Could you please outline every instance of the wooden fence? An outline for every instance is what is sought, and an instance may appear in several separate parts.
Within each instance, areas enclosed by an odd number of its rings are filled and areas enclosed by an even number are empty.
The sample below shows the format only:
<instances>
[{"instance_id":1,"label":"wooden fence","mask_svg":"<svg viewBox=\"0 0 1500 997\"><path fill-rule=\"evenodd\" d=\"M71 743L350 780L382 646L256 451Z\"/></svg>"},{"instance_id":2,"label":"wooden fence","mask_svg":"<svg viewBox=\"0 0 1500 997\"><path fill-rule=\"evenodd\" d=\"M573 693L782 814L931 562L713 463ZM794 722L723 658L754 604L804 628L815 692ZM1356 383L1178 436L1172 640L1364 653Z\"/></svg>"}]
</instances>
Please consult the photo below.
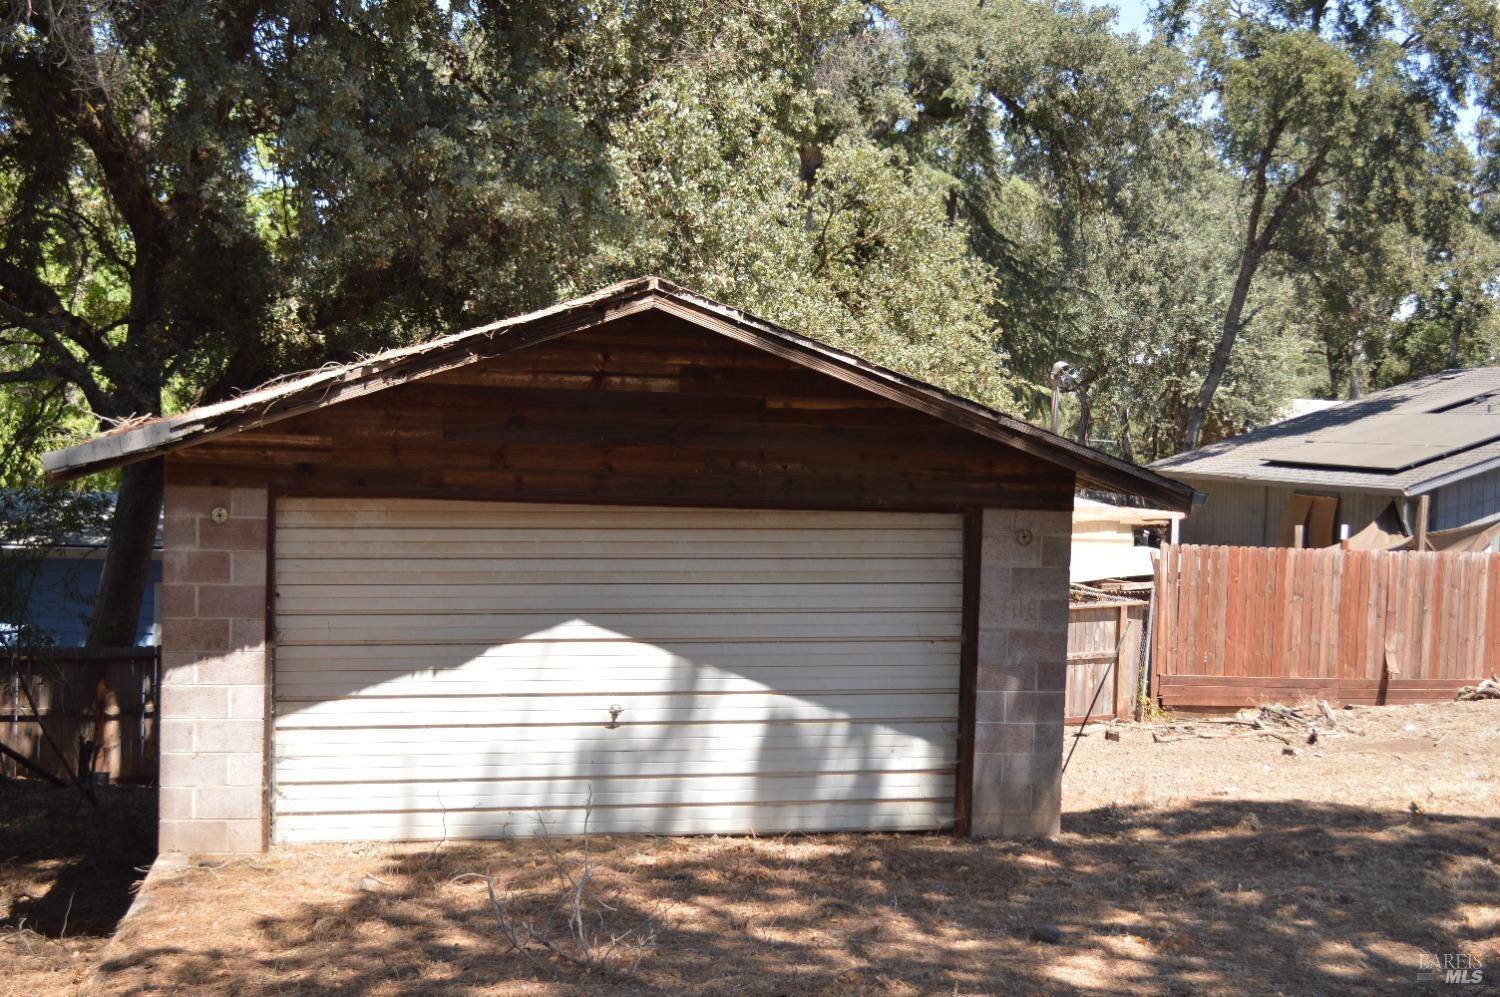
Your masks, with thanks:
<instances>
[{"instance_id":1,"label":"wooden fence","mask_svg":"<svg viewBox=\"0 0 1500 997\"><path fill-rule=\"evenodd\" d=\"M60 778L77 769L80 736L98 745L92 771L108 773L115 781L154 782L158 771L156 707L160 680L159 654L157 648L130 648L117 650L53 649L40 653L0 657L0 742ZM0 757L0 774L17 775L18 762ZM42 718L37 723L25 692L29 691Z\"/></svg>"},{"instance_id":2,"label":"wooden fence","mask_svg":"<svg viewBox=\"0 0 1500 997\"><path fill-rule=\"evenodd\" d=\"M1096 719L1123 718L1133 716L1145 643L1143 639L1148 603L1136 599L1115 602L1072 603L1069 613L1065 722L1081 723L1087 715Z\"/></svg>"},{"instance_id":3,"label":"wooden fence","mask_svg":"<svg viewBox=\"0 0 1500 997\"><path fill-rule=\"evenodd\" d=\"M1164 706L1234 708L1265 702L1323 698L1340 703L1367 704L1430 702L1450 699L1458 688L1500 669L1500 556L1486 553L1346 551L1338 547L1310 549L1167 545L1162 548L1156 575L1157 612L1152 653L1152 690Z\"/></svg>"}]
</instances>

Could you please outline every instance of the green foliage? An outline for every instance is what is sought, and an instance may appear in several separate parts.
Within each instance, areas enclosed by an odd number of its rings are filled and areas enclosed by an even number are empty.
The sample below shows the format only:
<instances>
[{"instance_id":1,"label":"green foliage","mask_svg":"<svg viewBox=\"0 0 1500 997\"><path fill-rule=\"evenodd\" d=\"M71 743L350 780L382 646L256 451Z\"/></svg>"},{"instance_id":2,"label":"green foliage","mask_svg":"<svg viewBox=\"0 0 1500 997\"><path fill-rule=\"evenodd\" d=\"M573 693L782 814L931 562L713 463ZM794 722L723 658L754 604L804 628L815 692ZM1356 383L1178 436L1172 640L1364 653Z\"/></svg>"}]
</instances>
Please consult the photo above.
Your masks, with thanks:
<instances>
[{"instance_id":1,"label":"green foliage","mask_svg":"<svg viewBox=\"0 0 1500 997\"><path fill-rule=\"evenodd\" d=\"M1088 404L1072 408L1081 434L1136 460L1152 460L1172 453L1209 364L1233 283L1235 198L1232 181L1217 170L1206 148L1177 143L1168 155L1173 183L1128 188L1120 209L1090 217L1081 228L1077 249L1081 295L1079 325L1068 356L1082 371L1082 389L1076 397ZM1258 287L1253 300L1254 318L1247 324L1216 399L1211 428L1214 436L1227 436L1278 418L1297 376L1301 310L1286 280L1267 280Z\"/></svg>"},{"instance_id":2,"label":"green foliage","mask_svg":"<svg viewBox=\"0 0 1500 997\"><path fill-rule=\"evenodd\" d=\"M1496 354L1496 7L1484 1L1167 0L1152 39L1115 33L1109 11L1074 0L805 1L722 5L683 0L621 5L431 2L334 7L314 1L57 3L17 7L0 40L0 415L7 483L35 480L35 451L110 421L223 397L269 377L539 306L623 276L653 272L990 404L1040 416L1052 362L1065 358L1078 368L1080 392L1068 401L1069 432L1144 459L1171 451L1196 418L1218 437L1273 418L1293 389L1341 393ZM1462 104L1482 108L1474 145L1455 131Z\"/></svg>"},{"instance_id":3,"label":"green foliage","mask_svg":"<svg viewBox=\"0 0 1500 997\"><path fill-rule=\"evenodd\" d=\"M20 334L15 378L67 381L78 405L106 419L159 413L165 401L220 397L268 376L544 303L556 297L567 262L585 252L607 209L603 143L569 76L573 51L549 37L556 26L546 15L524 11L501 26L494 8L417 4L327 10L317 4L207 5L185 1L147 4L63 3L30 7L0 51L0 174L5 178L0 218L8 265L0 269L0 317Z\"/></svg>"},{"instance_id":4,"label":"green foliage","mask_svg":"<svg viewBox=\"0 0 1500 997\"><path fill-rule=\"evenodd\" d=\"M1426 260L1421 272L1422 282L1410 302L1410 314L1393 318L1371 335L1368 348L1374 386L1384 386L1450 368L1490 365L1500 361L1500 314L1496 307L1496 275L1500 273L1500 247L1489 234L1476 227L1463 234L1465 238L1450 250L1443 251Z\"/></svg>"},{"instance_id":5,"label":"green foliage","mask_svg":"<svg viewBox=\"0 0 1500 997\"><path fill-rule=\"evenodd\" d=\"M1424 0L1356 0L1332 4L1324 0L1167 0L1158 13L1165 37L1189 53L1212 106L1207 125L1221 156L1242 180L1242 221L1236 290L1226 310L1218 349L1183 434L1194 444L1240 334L1249 291L1267 263L1301 280L1310 299L1314 331L1328 360L1328 391L1338 391L1341 380L1357 395L1370 353L1396 330L1396 306L1432 285L1451 286L1442 272L1463 253L1485 254L1472 237L1482 222L1480 171L1456 131L1457 109L1472 98L1489 118L1496 109L1495 50L1500 41L1500 7L1474 0L1436 6ZM1470 304L1487 311L1490 303L1470 296Z\"/></svg>"},{"instance_id":6,"label":"green foliage","mask_svg":"<svg viewBox=\"0 0 1500 997\"><path fill-rule=\"evenodd\" d=\"M1054 361L1074 354L1073 345L1089 315L1087 296L1079 286L1080 232L1086 218L1114 209L1141 169L1158 137L1182 127L1193 106L1193 90L1184 84L1185 63L1175 52L1112 33L1108 13L1073 3L1040 3L1011 0L997 4L954 2L893 4L888 8L903 41L905 103L889 102L906 113L880 135L953 178L958 213L968 222L973 252L995 270L999 283L998 317L1013 371L1032 385L1027 407L1035 414L1046 408L1047 373Z\"/></svg>"},{"instance_id":7,"label":"green foliage","mask_svg":"<svg viewBox=\"0 0 1500 997\"><path fill-rule=\"evenodd\" d=\"M839 137L817 153L821 163L810 185L797 182L799 151L796 134L817 129L816 111L795 92L749 83L733 54L712 49L696 64L657 82L634 117L619 127L615 159L621 214L637 220L617 241L603 246L589 274L590 283L651 271L868 358L995 405L1008 405L1012 396L1003 357L996 354L993 278L986 266L970 254L964 224L946 220L944 205L947 177L861 138Z\"/></svg>"}]
</instances>

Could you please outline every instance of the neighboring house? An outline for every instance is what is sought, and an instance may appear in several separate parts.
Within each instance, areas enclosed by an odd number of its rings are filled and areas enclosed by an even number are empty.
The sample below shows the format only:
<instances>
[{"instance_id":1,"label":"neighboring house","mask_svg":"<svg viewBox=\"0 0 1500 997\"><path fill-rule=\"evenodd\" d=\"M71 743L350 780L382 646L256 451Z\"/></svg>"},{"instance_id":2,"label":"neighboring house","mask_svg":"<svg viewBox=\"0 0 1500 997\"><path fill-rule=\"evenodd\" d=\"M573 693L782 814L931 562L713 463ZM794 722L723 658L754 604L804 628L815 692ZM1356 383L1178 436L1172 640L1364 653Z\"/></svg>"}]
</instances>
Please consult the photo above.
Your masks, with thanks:
<instances>
[{"instance_id":1,"label":"neighboring house","mask_svg":"<svg viewBox=\"0 0 1500 997\"><path fill-rule=\"evenodd\" d=\"M1183 510L1189 488L659 280L644 277L529 315L315 373L49 455L44 462L57 480L162 456L166 480L160 848L239 853L281 841L490 837L543 832L662 833L951 828L976 835L1052 834L1059 823L1071 506L1080 482Z\"/></svg>"},{"instance_id":2,"label":"neighboring house","mask_svg":"<svg viewBox=\"0 0 1500 997\"><path fill-rule=\"evenodd\" d=\"M1261 546L1289 546L1300 525L1306 546L1326 546L1375 524L1390 534L1450 530L1500 519L1500 366L1442 372L1156 462L1152 470L1192 486L1201 496L1182 526L1183 542Z\"/></svg>"},{"instance_id":3,"label":"neighboring house","mask_svg":"<svg viewBox=\"0 0 1500 997\"><path fill-rule=\"evenodd\" d=\"M1143 533L1154 531L1159 541L1176 541L1178 525L1184 517L1183 512L1112 504L1080 495L1075 497L1070 577L1073 583L1087 583L1110 579L1149 579L1154 575L1156 546L1146 542Z\"/></svg>"},{"instance_id":4,"label":"neighboring house","mask_svg":"<svg viewBox=\"0 0 1500 997\"><path fill-rule=\"evenodd\" d=\"M33 572L30 576L16 581L27 597L23 611L27 624L40 630L55 647L83 647L87 631L87 622L98 587L106 550L107 538L102 534L79 534L63 538L62 542L48 548L39 564L28 558L18 559L19 566L5 569ZM159 625L156 613L156 592L161 579L161 537L158 533L135 641L136 646L152 646L158 643ZM0 632L14 632L20 620L0 619Z\"/></svg>"}]
</instances>

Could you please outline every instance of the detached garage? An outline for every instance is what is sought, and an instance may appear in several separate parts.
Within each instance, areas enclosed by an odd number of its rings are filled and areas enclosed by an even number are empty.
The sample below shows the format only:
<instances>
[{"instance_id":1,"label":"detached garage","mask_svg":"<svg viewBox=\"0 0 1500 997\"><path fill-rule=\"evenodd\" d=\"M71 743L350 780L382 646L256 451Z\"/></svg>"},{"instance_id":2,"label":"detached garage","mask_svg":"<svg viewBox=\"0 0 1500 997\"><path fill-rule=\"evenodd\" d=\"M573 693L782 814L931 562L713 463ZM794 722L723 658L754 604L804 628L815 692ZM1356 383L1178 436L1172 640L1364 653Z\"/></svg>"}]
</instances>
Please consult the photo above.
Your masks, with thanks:
<instances>
[{"instance_id":1,"label":"detached garage","mask_svg":"<svg viewBox=\"0 0 1500 997\"><path fill-rule=\"evenodd\" d=\"M974 834L1050 834L1058 824L1071 508L1079 480L1184 509L1190 493L1180 485L649 277L547 310L303 377L48 455L48 471L59 480L144 459L165 460L161 849L200 852L254 852L273 842L488 837L595 830L625 833L763 833L852 829L954 830Z\"/></svg>"}]
</instances>

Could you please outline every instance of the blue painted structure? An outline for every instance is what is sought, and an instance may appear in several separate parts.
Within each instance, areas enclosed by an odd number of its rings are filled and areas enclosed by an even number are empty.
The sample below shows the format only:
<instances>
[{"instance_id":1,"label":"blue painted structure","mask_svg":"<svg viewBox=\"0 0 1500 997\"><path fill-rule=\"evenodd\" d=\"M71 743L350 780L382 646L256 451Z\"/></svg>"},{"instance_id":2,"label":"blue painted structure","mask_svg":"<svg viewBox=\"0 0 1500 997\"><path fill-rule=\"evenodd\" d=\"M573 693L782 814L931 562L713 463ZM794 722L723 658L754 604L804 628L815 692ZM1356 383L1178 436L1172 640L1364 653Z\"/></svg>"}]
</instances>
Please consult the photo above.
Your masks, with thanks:
<instances>
[{"instance_id":1,"label":"blue painted structure","mask_svg":"<svg viewBox=\"0 0 1500 997\"><path fill-rule=\"evenodd\" d=\"M52 555L41 564L31 590L28 605L29 623L45 630L56 646L77 647L84 645L87 629L87 620L99 583L105 552L101 549L72 552L74 556ZM161 561L153 560L134 643L139 647L156 644L153 627L157 584L161 581Z\"/></svg>"}]
</instances>

